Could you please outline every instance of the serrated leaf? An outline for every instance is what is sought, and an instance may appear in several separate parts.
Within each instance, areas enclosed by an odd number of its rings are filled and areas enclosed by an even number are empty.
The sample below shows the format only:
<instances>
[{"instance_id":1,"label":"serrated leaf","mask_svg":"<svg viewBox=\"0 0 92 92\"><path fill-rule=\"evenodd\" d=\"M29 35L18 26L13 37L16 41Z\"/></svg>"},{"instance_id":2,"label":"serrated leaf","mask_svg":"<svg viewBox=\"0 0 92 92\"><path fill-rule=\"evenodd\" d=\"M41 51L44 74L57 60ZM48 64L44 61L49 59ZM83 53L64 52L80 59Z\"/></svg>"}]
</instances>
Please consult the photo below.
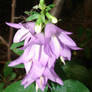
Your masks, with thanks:
<instances>
[{"instance_id":1,"label":"serrated leaf","mask_svg":"<svg viewBox=\"0 0 92 92\"><path fill-rule=\"evenodd\" d=\"M36 19L38 19L40 14L39 13L35 13L35 14L29 16L26 20L27 21L32 21Z\"/></svg>"},{"instance_id":2,"label":"serrated leaf","mask_svg":"<svg viewBox=\"0 0 92 92\"><path fill-rule=\"evenodd\" d=\"M88 88L82 83L76 80L66 80L65 79L64 84L63 86L58 86L53 90L50 92L90 92Z\"/></svg>"},{"instance_id":3,"label":"serrated leaf","mask_svg":"<svg viewBox=\"0 0 92 92\"><path fill-rule=\"evenodd\" d=\"M21 81L16 81L18 82L13 83L6 88L5 89L3 92L35 92L35 88L34 84L32 84L26 88L24 90L24 86L21 85Z\"/></svg>"}]
</instances>

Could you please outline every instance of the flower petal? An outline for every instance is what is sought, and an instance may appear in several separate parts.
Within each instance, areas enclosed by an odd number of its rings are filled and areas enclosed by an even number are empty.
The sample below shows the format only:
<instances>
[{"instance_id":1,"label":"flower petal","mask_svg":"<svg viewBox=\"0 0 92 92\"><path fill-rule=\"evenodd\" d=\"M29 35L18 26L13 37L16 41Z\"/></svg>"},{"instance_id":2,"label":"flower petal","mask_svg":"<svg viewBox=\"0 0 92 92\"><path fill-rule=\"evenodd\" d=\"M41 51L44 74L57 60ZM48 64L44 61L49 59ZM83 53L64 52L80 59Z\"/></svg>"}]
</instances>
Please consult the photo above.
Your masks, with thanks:
<instances>
[{"instance_id":1,"label":"flower petal","mask_svg":"<svg viewBox=\"0 0 92 92\"><path fill-rule=\"evenodd\" d=\"M44 89L46 86L48 79L47 78L42 76L41 78L40 76L40 78L36 80L36 82L39 88L43 91L44 91Z\"/></svg>"},{"instance_id":2,"label":"flower petal","mask_svg":"<svg viewBox=\"0 0 92 92\"><path fill-rule=\"evenodd\" d=\"M21 55L19 58L11 62L9 62L11 63L7 65L10 67L12 67L17 65L23 63L24 60L23 59Z\"/></svg>"},{"instance_id":3,"label":"flower petal","mask_svg":"<svg viewBox=\"0 0 92 92\"><path fill-rule=\"evenodd\" d=\"M22 41L26 38L29 31L29 30L26 29L22 27L22 28L17 31L14 37L13 42L17 43L18 42Z\"/></svg>"},{"instance_id":4,"label":"flower petal","mask_svg":"<svg viewBox=\"0 0 92 92\"><path fill-rule=\"evenodd\" d=\"M66 60L71 60L71 50L67 47L65 45L61 52L61 57L62 55L65 59Z\"/></svg>"},{"instance_id":5,"label":"flower petal","mask_svg":"<svg viewBox=\"0 0 92 92\"><path fill-rule=\"evenodd\" d=\"M61 34L60 34L58 38L59 38L62 43L68 46L76 46L76 44L70 37L63 33Z\"/></svg>"},{"instance_id":6,"label":"flower petal","mask_svg":"<svg viewBox=\"0 0 92 92\"><path fill-rule=\"evenodd\" d=\"M34 34L35 32L35 22L26 22L28 23L24 23L23 26L27 29L28 29L31 34Z\"/></svg>"},{"instance_id":7,"label":"flower petal","mask_svg":"<svg viewBox=\"0 0 92 92\"><path fill-rule=\"evenodd\" d=\"M61 49L60 43L56 37L54 35L51 39L51 41L50 45L53 52L57 59L60 55Z\"/></svg>"},{"instance_id":8,"label":"flower petal","mask_svg":"<svg viewBox=\"0 0 92 92\"><path fill-rule=\"evenodd\" d=\"M10 23L6 22L7 25L17 29L19 29L23 26L22 25L20 22L19 24L15 23Z\"/></svg>"},{"instance_id":9,"label":"flower petal","mask_svg":"<svg viewBox=\"0 0 92 92\"><path fill-rule=\"evenodd\" d=\"M44 72L44 76L45 76L49 79L60 84L60 85L64 85L63 84L62 80L58 77L56 73L55 74L53 67L50 71L47 67Z\"/></svg>"}]
</instances>

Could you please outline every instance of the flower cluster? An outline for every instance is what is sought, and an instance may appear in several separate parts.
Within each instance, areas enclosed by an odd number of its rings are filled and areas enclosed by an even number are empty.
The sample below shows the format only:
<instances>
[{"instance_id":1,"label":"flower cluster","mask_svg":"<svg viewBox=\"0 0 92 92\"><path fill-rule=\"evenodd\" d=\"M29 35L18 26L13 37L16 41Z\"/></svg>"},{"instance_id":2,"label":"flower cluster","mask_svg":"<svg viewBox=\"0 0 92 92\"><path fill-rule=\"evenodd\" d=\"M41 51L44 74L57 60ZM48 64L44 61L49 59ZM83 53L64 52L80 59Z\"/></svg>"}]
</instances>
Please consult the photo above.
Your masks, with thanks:
<instances>
[{"instance_id":1,"label":"flower cluster","mask_svg":"<svg viewBox=\"0 0 92 92\"><path fill-rule=\"evenodd\" d=\"M13 41L14 43L18 43L19 42L24 41L24 45L21 49L25 50L24 51L24 53L17 59L13 61L9 64L10 67L15 66L19 64L24 64L24 66L26 71L26 75L24 79L23 79L21 84L24 85L25 88L35 81L36 83L36 89L37 91L39 87L43 92L48 80L50 80L57 83L61 85L63 85L63 83L62 81L55 72L54 69L55 63L57 58L58 60L59 56L63 63L65 63L64 60L70 60L71 58L71 50L78 50L81 48L78 48L76 44L69 36L69 35L73 33L69 32L67 32L61 29L55 25L51 23L47 23L44 29L44 32L37 32L37 28L35 32L35 22L28 22L26 23L21 23L17 24L13 23L5 23L8 25L17 29L19 29L18 30L15 35Z\"/></svg>"}]
</instances>

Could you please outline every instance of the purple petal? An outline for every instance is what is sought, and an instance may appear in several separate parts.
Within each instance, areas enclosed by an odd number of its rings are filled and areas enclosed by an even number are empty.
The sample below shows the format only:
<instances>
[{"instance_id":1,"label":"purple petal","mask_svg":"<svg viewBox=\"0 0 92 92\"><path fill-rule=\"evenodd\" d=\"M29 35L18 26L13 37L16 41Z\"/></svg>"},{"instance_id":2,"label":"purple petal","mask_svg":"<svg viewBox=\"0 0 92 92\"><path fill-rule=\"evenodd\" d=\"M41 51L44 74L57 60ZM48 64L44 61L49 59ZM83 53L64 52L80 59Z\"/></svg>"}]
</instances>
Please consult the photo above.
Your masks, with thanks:
<instances>
[{"instance_id":1,"label":"purple petal","mask_svg":"<svg viewBox=\"0 0 92 92\"><path fill-rule=\"evenodd\" d=\"M23 59L21 55L19 58L11 62L9 62L11 63L7 65L10 67L12 67L17 65L23 63L24 60Z\"/></svg>"},{"instance_id":2,"label":"purple petal","mask_svg":"<svg viewBox=\"0 0 92 92\"><path fill-rule=\"evenodd\" d=\"M29 30L25 29L26 28L22 28L18 30L15 35L13 41L14 42L16 43L21 41L25 39L27 34L28 34Z\"/></svg>"},{"instance_id":3,"label":"purple petal","mask_svg":"<svg viewBox=\"0 0 92 92\"><path fill-rule=\"evenodd\" d=\"M19 24L15 23L10 23L6 22L7 25L14 28L19 29L23 26L22 25L20 22Z\"/></svg>"},{"instance_id":4,"label":"purple petal","mask_svg":"<svg viewBox=\"0 0 92 92\"><path fill-rule=\"evenodd\" d=\"M65 45L61 52L61 57L62 55L65 59L66 57L66 60L71 60L71 50L67 47Z\"/></svg>"},{"instance_id":5,"label":"purple petal","mask_svg":"<svg viewBox=\"0 0 92 92\"><path fill-rule=\"evenodd\" d=\"M72 47L68 47L71 48L73 50L81 50L83 49L76 46L70 46Z\"/></svg>"},{"instance_id":6,"label":"purple petal","mask_svg":"<svg viewBox=\"0 0 92 92\"><path fill-rule=\"evenodd\" d=\"M26 22L28 23L24 23L23 26L28 29L31 33L32 34L36 33L35 32L35 22Z\"/></svg>"},{"instance_id":7,"label":"purple petal","mask_svg":"<svg viewBox=\"0 0 92 92\"><path fill-rule=\"evenodd\" d=\"M51 39L50 45L53 52L57 59L60 55L61 49L61 48L59 40L58 40L54 35Z\"/></svg>"},{"instance_id":8,"label":"purple petal","mask_svg":"<svg viewBox=\"0 0 92 92\"><path fill-rule=\"evenodd\" d=\"M42 46L40 56L40 58L39 63L40 61L42 65L45 66L46 66L47 62L48 64L49 56L45 53L44 48L44 46Z\"/></svg>"},{"instance_id":9,"label":"purple petal","mask_svg":"<svg viewBox=\"0 0 92 92\"><path fill-rule=\"evenodd\" d=\"M43 91L44 91L44 89L46 86L48 79L47 78L42 76L42 77L36 80L36 82L39 88Z\"/></svg>"},{"instance_id":10,"label":"purple petal","mask_svg":"<svg viewBox=\"0 0 92 92\"><path fill-rule=\"evenodd\" d=\"M64 29L61 29L55 25L50 23L48 23L45 28L45 36L48 38L54 35L60 35L58 34L63 33L67 35L68 35L72 34L72 32L68 32L63 30Z\"/></svg>"},{"instance_id":11,"label":"purple petal","mask_svg":"<svg viewBox=\"0 0 92 92\"><path fill-rule=\"evenodd\" d=\"M26 78L27 76L22 80L21 85L24 85L24 88L28 87L31 83L32 84L35 80L30 78L30 81Z\"/></svg>"},{"instance_id":12,"label":"purple petal","mask_svg":"<svg viewBox=\"0 0 92 92\"><path fill-rule=\"evenodd\" d=\"M62 43L68 46L76 46L76 44L70 37L63 33L61 34L60 34L58 38L59 38Z\"/></svg>"},{"instance_id":13,"label":"purple petal","mask_svg":"<svg viewBox=\"0 0 92 92\"><path fill-rule=\"evenodd\" d=\"M62 81L57 75L54 71L55 70L51 70L51 72L47 67L44 72L44 76L45 76L49 79L60 84L61 85L63 85L63 82Z\"/></svg>"},{"instance_id":14,"label":"purple petal","mask_svg":"<svg viewBox=\"0 0 92 92\"><path fill-rule=\"evenodd\" d=\"M56 59L54 56L52 57L50 57L48 61L48 67L49 69L53 66L55 65Z\"/></svg>"},{"instance_id":15,"label":"purple petal","mask_svg":"<svg viewBox=\"0 0 92 92\"><path fill-rule=\"evenodd\" d=\"M32 61L31 60L29 61L24 63L25 68L26 72L26 74L28 74L30 70L32 65Z\"/></svg>"}]
</instances>

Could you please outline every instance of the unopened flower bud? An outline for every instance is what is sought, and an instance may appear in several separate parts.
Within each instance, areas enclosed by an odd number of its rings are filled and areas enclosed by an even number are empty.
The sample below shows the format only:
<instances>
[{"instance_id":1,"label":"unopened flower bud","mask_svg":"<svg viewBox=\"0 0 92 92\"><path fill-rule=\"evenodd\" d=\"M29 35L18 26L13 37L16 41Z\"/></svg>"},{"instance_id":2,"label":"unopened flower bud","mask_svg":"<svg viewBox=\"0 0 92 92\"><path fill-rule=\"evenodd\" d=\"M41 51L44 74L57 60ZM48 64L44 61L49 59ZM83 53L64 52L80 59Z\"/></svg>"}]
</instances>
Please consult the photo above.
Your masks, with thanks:
<instances>
[{"instance_id":1,"label":"unopened flower bud","mask_svg":"<svg viewBox=\"0 0 92 92\"><path fill-rule=\"evenodd\" d=\"M35 28L35 32L38 33L40 33L42 29L42 25L40 24L36 24Z\"/></svg>"},{"instance_id":2,"label":"unopened flower bud","mask_svg":"<svg viewBox=\"0 0 92 92\"><path fill-rule=\"evenodd\" d=\"M51 20L52 23L57 23L58 22L57 18L51 15L50 13L46 13L47 18Z\"/></svg>"}]
</instances>

